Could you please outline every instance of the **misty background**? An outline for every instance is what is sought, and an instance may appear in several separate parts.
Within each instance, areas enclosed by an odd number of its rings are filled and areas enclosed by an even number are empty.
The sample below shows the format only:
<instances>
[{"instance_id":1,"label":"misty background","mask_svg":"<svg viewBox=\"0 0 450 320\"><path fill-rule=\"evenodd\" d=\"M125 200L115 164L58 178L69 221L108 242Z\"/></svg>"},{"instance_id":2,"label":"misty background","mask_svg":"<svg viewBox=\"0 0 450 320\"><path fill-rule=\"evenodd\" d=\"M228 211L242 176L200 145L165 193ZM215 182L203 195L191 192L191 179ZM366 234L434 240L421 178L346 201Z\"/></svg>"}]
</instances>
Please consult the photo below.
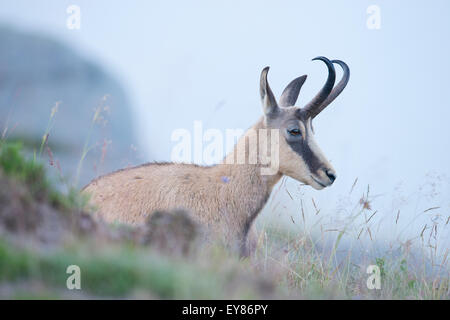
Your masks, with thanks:
<instances>
[{"instance_id":1,"label":"misty background","mask_svg":"<svg viewBox=\"0 0 450 320\"><path fill-rule=\"evenodd\" d=\"M340 97L315 119L315 130L318 143L337 171L338 178L331 188L317 191L289 179L266 207L264 214L300 224L300 198L306 208L310 227L318 219L322 219L333 228L351 215L350 209L368 189L375 233L387 240L416 238L424 228L431 235L433 225L439 223L439 241L448 249L450 237L448 222L450 203L450 125L449 71L450 5L448 1L304 1L138 1L116 2L103 0L87 1L16 0L3 2L0 7L1 40L9 38L18 50L11 53L3 40L3 56L18 64L0 62L1 70L14 75L26 65L24 76L29 81L28 71L33 70L39 75L25 98L19 94L12 94L11 79L0 73L0 119L22 133L33 119L42 118L38 125L43 133L52 108L57 101L62 102L55 120L56 139L66 132L62 142L73 141L70 156L61 156L62 170L76 166L70 159L79 159L90 125L90 115L105 94L110 96L109 122L91 140L100 142L91 154L96 160L102 156L101 145L108 139L109 149L103 172L149 161L169 161L172 148L171 133L178 128L193 130L194 120L202 120L204 129L248 128L258 120L262 113L259 97L259 75L263 67L270 65L269 82L277 97L292 79L304 74L309 75L296 105L303 106L316 94L326 79L326 67L310 59L320 55L345 61L351 69L350 82ZM65 76L50 82L59 86L45 86L47 94L42 97L42 79L55 64L66 70ZM81 30L71 30L66 26L70 4L81 8ZM367 7L377 5L381 11L381 28L374 30L367 28ZM101 173L86 165L83 169L85 182ZM17 46L16 39L43 37L32 45ZM48 62L42 69L36 68L42 59ZM68 77L74 83L74 87L64 85ZM317 215L311 198L321 210ZM43 43L56 43L57 50Z\"/></svg>"}]
</instances>

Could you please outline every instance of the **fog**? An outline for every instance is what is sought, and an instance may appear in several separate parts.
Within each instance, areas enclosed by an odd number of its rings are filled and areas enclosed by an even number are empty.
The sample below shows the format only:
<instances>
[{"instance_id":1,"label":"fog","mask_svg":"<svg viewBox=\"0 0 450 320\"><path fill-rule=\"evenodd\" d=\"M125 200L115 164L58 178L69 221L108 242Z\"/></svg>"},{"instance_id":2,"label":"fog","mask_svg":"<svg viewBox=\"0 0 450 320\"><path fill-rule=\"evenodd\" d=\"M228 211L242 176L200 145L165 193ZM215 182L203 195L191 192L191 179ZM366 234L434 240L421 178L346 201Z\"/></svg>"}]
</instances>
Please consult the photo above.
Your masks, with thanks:
<instances>
[{"instance_id":1,"label":"fog","mask_svg":"<svg viewBox=\"0 0 450 320\"><path fill-rule=\"evenodd\" d=\"M281 190L266 209L265 215L299 216L298 197L302 198L314 220L311 197L331 221L344 219L349 212L342 207L356 203L370 184L369 200L379 222L377 233L386 239L400 235L417 236L425 226L440 221L440 239L447 247L450 242L449 227L444 225L448 218L450 206L450 125L449 71L450 5L449 1L375 1L157 1L59 1L45 0L35 1L15 0L3 2L0 9L0 23L28 31L49 34L109 70L123 85L131 98L136 126L131 129L138 135L142 161L169 160L174 143L171 139L172 132L179 128L193 130L195 120L202 121L204 129L249 128L262 114L258 91L260 70L270 65L269 82L277 97L292 79L306 73L308 77L297 103L301 107L316 94L326 80L326 68L319 62L311 62L312 58L321 55L346 61L351 70L351 79L346 89L314 122L317 141L336 169L338 178L332 187L321 191L299 186L298 182L288 180L286 186L296 199ZM71 30L66 27L67 6L77 4L81 10L81 30ZM368 29L366 8L374 4L380 8L380 29ZM270 212L276 202L283 203L278 208L279 213ZM402 213L396 225L398 209ZM357 182L349 195L356 178Z\"/></svg>"}]
</instances>

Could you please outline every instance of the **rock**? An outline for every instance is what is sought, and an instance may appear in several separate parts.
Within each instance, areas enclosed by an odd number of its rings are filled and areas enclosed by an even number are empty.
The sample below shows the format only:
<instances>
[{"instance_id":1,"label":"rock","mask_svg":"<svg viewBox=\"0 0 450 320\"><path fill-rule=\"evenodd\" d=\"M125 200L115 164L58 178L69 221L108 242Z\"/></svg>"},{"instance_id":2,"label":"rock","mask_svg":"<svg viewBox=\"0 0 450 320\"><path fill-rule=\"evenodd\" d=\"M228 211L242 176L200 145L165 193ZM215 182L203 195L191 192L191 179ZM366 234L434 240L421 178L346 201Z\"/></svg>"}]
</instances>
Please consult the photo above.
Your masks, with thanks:
<instances>
[{"instance_id":1,"label":"rock","mask_svg":"<svg viewBox=\"0 0 450 320\"><path fill-rule=\"evenodd\" d=\"M156 211L150 215L146 225L147 229L142 238L143 244L148 244L152 247L165 252L186 255L190 253L198 243L195 242L199 239L200 232L201 230L199 224L192 219L187 211L181 210L175 210L170 212L162 211Z\"/></svg>"},{"instance_id":2,"label":"rock","mask_svg":"<svg viewBox=\"0 0 450 320\"><path fill-rule=\"evenodd\" d=\"M52 119L53 123L49 136L48 143L54 157L51 161L54 166L57 159L63 175L74 178L84 145L89 135L95 109L100 108L101 112L92 131L90 144L95 146L84 161L79 181L82 186L96 176L126 166L131 162L132 145L137 143L133 131L132 112L128 98L121 84L98 65L84 58L72 48L47 36L19 31L5 27L0 27L0 112L0 137L5 128L9 140L22 140L31 151L38 149L48 124L52 110L55 105L60 106ZM43 155L47 160L49 156L45 150Z\"/></svg>"}]
</instances>

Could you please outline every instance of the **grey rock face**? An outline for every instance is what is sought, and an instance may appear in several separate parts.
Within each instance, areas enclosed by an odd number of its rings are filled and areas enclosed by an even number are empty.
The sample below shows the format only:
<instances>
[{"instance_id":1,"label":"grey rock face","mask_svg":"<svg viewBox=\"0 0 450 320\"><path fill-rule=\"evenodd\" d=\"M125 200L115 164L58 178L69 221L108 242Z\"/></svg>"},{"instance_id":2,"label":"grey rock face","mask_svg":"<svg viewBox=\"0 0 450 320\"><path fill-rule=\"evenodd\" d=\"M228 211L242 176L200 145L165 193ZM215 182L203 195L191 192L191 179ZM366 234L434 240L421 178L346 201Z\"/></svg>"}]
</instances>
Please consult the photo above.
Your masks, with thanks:
<instances>
[{"instance_id":1,"label":"grey rock face","mask_svg":"<svg viewBox=\"0 0 450 320\"><path fill-rule=\"evenodd\" d=\"M74 180L86 141L90 136L88 146L92 147L83 163L79 179L79 187L97 175L127 166L131 161L133 153L132 146L136 141L132 119L132 113L126 93L119 82L113 78L99 66L76 53L74 49L43 35L23 32L0 26L0 102L0 137L6 127L7 140L23 140L30 151L37 150L39 154L39 145L48 125L53 107L58 104L58 110L50 121L52 125L49 136L48 143L53 155L53 165L58 159L63 175ZM48 150L44 149L42 158L50 163ZM100 112L93 122L96 110Z\"/></svg>"}]
</instances>

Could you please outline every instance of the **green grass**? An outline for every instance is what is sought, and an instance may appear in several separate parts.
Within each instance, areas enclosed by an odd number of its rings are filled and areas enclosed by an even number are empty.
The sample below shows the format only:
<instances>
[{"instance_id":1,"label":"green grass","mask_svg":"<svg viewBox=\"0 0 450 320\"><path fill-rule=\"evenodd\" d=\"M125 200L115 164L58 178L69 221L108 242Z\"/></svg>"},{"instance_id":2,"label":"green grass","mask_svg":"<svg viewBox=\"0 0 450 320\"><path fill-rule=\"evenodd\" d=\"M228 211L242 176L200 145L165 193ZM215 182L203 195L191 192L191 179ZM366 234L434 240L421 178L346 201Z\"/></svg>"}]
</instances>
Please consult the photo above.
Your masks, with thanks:
<instances>
[{"instance_id":1,"label":"green grass","mask_svg":"<svg viewBox=\"0 0 450 320\"><path fill-rule=\"evenodd\" d=\"M50 187L46 177L43 165L33 160L28 160L21 154L22 146L20 143L12 143L4 142L0 144L0 168L4 174L17 180L27 185L32 195L37 198L41 198L48 192Z\"/></svg>"},{"instance_id":2,"label":"green grass","mask_svg":"<svg viewBox=\"0 0 450 320\"><path fill-rule=\"evenodd\" d=\"M81 209L87 206L88 199L80 194L75 188L70 188L68 193L65 194L54 188L47 177L45 169L41 162L35 157L28 159L24 156L22 143L18 142L13 143L4 141L0 141L0 171L7 176L16 180L20 183L26 185L32 196L39 201L46 199L54 206L67 210L77 208Z\"/></svg>"},{"instance_id":3,"label":"green grass","mask_svg":"<svg viewBox=\"0 0 450 320\"><path fill-rule=\"evenodd\" d=\"M319 254L314 256L311 252L301 251L277 262L270 260L266 271L254 266L255 262L263 262L255 258L243 261L222 252L215 254L211 248L194 258L168 256L142 247L117 244L95 246L92 242L84 241L53 251L34 251L12 245L5 240L0 240L0 282L14 284L32 283L37 282L44 284L45 294L50 298L56 297L63 291L65 299L80 293L88 297L121 298L208 299L227 299L231 298L254 299L266 297L267 293L261 292L258 278L263 277L275 283L277 287L268 295L272 298L294 297L312 299L448 299L448 279L442 279L439 283L408 273L406 261L388 261L380 258L375 261L382 269L381 290L369 290L364 287L368 276L364 271L350 265L349 261L345 262L349 268L346 272L335 272L324 263ZM81 291L70 291L66 289L66 267L76 264L81 268ZM42 290L33 294L29 293L26 298L40 298ZM14 291L9 295L20 297L21 287Z\"/></svg>"},{"instance_id":4,"label":"green grass","mask_svg":"<svg viewBox=\"0 0 450 320\"><path fill-rule=\"evenodd\" d=\"M93 297L102 297L121 298L133 296L137 297L140 293L154 298L177 299L205 299L214 298L218 299L235 298L259 298L263 296L248 279L239 283L237 277L245 271L236 259L230 269L220 271L190 259L184 259L164 256L158 253L131 246L121 245L102 246L93 250L93 243L84 242L53 252L32 251L27 249L14 247L5 240L0 240L0 282L7 282L11 284L35 281L45 284L45 288L52 288L47 293L70 292L66 287L66 281L68 277L66 270L69 265L78 265L81 270L81 293ZM229 281L236 282L232 287L228 286ZM248 273L247 278L253 277Z\"/></svg>"}]
</instances>

